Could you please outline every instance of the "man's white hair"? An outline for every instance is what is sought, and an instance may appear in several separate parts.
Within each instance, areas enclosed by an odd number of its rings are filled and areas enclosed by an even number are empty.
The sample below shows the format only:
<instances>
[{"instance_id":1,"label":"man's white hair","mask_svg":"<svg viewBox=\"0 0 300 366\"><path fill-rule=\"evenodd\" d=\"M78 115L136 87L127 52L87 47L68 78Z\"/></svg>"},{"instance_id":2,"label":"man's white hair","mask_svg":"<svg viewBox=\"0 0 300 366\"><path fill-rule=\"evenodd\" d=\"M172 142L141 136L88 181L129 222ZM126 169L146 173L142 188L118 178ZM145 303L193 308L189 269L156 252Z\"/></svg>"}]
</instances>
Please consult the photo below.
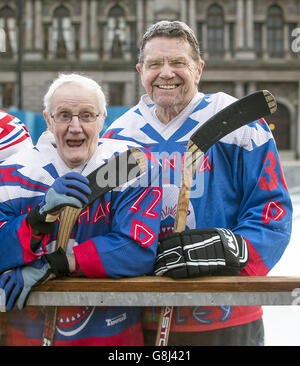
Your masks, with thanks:
<instances>
[{"instance_id":1,"label":"man's white hair","mask_svg":"<svg viewBox=\"0 0 300 366\"><path fill-rule=\"evenodd\" d=\"M47 114L50 115L51 105L51 99L54 93L57 89L63 85L68 84L76 84L87 88L93 90L96 94L98 98L99 104L99 111L101 115L105 116L107 115L106 106L106 100L104 94L100 85L94 80L90 78L76 73L70 74L60 74L57 79L53 81L44 97L44 109Z\"/></svg>"}]
</instances>

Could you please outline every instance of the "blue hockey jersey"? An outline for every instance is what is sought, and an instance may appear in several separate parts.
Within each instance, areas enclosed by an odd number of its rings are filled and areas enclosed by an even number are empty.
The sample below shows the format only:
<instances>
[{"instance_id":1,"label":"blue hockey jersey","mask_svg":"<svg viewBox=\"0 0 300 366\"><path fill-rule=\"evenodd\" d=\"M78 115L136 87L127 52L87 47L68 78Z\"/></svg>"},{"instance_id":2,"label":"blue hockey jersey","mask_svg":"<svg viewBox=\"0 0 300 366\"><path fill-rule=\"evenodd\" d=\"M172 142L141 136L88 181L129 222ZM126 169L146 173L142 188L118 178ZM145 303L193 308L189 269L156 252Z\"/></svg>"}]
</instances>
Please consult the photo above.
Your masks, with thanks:
<instances>
[{"instance_id":1,"label":"blue hockey jersey","mask_svg":"<svg viewBox=\"0 0 300 366\"><path fill-rule=\"evenodd\" d=\"M281 257L290 239L292 218L292 207L274 139L264 119L258 119L226 136L208 150L198 167L194 178L187 218L187 229L215 227L231 229L234 233L243 235L248 245L250 256L248 265L241 271L241 275L256 276L266 275ZM237 99L224 93L204 94L199 92L182 112L167 124L163 124L156 116L154 104L147 95L142 96L140 102L115 121L105 132L104 137L115 139L124 139L143 144L161 162L163 169L163 197L160 236L173 231L182 167L182 157L186 150L188 140L194 131L213 115ZM207 307L200 306L177 308L170 331L194 331L209 330L246 323L260 318L262 314L262 307ZM158 314L152 310L145 313L145 326L155 330Z\"/></svg>"},{"instance_id":2,"label":"blue hockey jersey","mask_svg":"<svg viewBox=\"0 0 300 366\"><path fill-rule=\"evenodd\" d=\"M159 185L146 186L145 181L141 185L138 178L105 194L82 211L74 227L68 244L67 253L74 253L78 267L86 277L110 277L114 278L145 275L152 273L156 252L160 220L162 191L158 179L154 179ZM13 267L29 263L44 253L53 251L56 241L58 222L53 234L44 236L41 247L35 253L30 250L32 231L26 219L27 213L39 203L42 197L57 177L65 174L70 170L61 159L56 148L53 135L48 131L42 135L34 148L26 150L26 154L21 151L4 161L0 166L0 272ZM111 307L107 308L89 307L62 307L59 312L54 345L139 345L143 344L140 322L139 308ZM7 345L40 345L44 319L43 312L28 307L22 311L11 311L7 335ZM97 167L101 165L111 157L137 145L131 142L115 141L100 138L97 150L87 163L73 170L86 176ZM160 176L160 167L149 160L147 172L149 176Z\"/></svg>"}]
</instances>

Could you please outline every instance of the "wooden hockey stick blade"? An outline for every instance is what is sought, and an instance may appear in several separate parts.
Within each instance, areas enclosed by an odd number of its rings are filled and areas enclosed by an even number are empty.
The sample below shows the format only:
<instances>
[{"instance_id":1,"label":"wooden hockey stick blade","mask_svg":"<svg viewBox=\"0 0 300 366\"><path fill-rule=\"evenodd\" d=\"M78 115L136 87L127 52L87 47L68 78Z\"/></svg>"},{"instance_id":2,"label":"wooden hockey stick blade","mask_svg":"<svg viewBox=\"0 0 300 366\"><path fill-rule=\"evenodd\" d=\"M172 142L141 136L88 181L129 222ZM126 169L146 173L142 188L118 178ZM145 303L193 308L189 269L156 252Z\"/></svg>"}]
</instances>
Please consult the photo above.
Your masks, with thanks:
<instances>
[{"instance_id":1,"label":"wooden hockey stick blade","mask_svg":"<svg viewBox=\"0 0 300 366\"><path fill-rule=\"evenodd\" d=\"M222 138L228 134L249 123L273 113L277 110L277 104L272 94L266 90L261 90L244 97L234 102L223 109L206 121L189 139L205 154L209 148Z\"/></svg>"},{"instance_id":2,"label":"wooden hockey stick blade","mask_svg":"<svg viewBox=\"0 0 300 366\"><path fill-rule=\"evenodd\" d=\"M198 164L208 149L222 138L228 134L249 123L264 117L275 112L277 108L276 100L270 92L266 90L262 90L253 93L238 100L231 104L214 115L198 128L190 138L184 158L182 179L181 180L181 186L178 199L174 228L174 232L181 232L185 230L186 226L186 220L193 177L195 173ZM170 311L167 307L163 307L161 310L155 346L164 346L168 344L171 320L168 315L174 311L172 306Z\"/></svg>"},{"instance_id":3,"label":"wooden hockey stick blade","mask_svg":"<svg viewBox=\"0 0 300 366\"><path fill-rule=\"evenodd\" d=\"M184 158L182 179L181 182L181 187L179 195L175 220L174 231L179 232L185 230L186 221L186 217L188 209L190 191L194 174L198 164L208 149L221 139L228 134L249 123L264 117L275 112L277 107L277 104L272 94L266 90L255 92L236 101L220 111L209 119L202 125L198 128L190 138Z\"/></svg>"},{"instance_id":4,"label":"wooden hockey stick blade","mask_svg":"<svg viewBox=\"0 0 300 366\"><path fill-rule=\"evenodd\" d=\"M98 198L102 196L106 193L116 188L125 184L135 178L139 177L146 171L147 165L147 161L143 152L136 148L132 148L112 158L106 163L95 170L87 176L92 193L89 197L86 207ZM66 251L72 229L77 220L79 215L83 208L79 208L67 206L61 213L58 234L56 244L56 248L62 247ZM58 312L58 307L49 307L45 309L45 319L42 340L42 346L51 346L53 343L55 331ZM112 178L108 180L108 174L113 174L115 173Z\"/></svg>"}]
</instances>

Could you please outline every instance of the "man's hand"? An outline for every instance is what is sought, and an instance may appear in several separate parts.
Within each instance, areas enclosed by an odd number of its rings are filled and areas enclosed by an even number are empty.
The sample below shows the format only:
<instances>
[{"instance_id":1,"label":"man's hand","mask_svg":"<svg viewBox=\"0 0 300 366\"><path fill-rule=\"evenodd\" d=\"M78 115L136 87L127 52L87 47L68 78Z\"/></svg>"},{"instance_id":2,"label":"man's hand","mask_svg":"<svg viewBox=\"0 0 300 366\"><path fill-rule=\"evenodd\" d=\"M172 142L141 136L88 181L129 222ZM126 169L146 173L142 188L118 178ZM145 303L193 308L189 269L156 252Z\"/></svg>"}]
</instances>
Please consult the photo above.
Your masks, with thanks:
<instances>
[{"instance_id":1,"label":"man's hand","mask_svg":"<svg viewBox=\"0 0 300 366\"><path fill-rule=\"evenodd\" d=\"M27 219L32 228L41 233L52 233L54 229L54 224L61 210L66 206L70 206L80 208L88 202L88 197L91 193L91 190L89 186L89 180L80 174L75 172L70 172L56 179L43 198L40 204L28 214ZM47 214L51 214L53 217L50 223L47 218Z\"/></svg>"},{"instance_id":2,"label":"man's hand","mask_svg":"<svg viewBox=\"0 0 300 366\"><path fill-rule=\"evenodd\" d=\"M29 295L33 287L35 287L51 278L64 276L70 273L68 261L65 253L61 247L56 252L44 255L38 259L29 264L3 273L0 278L0 287L4 290L6 298L6 309L11 310L16 302L18 309L22 309L26 304Z\"/></svg>"},{"instance_id":3,"label":"man's hand","mask_svg":"<svg viewBox=\"0 0 300 366\"><path fill-rule=\"evenodd\" d=\"M248 250L247 245L244 239L241 235L236 235L231 231L227 229L216 229L199 229L187 230L180 233L174 233L164 236L160 241L155 266L155 274L159 276L163 275L174 278L184 278L214 275L237 275L243 267L245 267L248 261Z\"/></svg>"}]
</instances>

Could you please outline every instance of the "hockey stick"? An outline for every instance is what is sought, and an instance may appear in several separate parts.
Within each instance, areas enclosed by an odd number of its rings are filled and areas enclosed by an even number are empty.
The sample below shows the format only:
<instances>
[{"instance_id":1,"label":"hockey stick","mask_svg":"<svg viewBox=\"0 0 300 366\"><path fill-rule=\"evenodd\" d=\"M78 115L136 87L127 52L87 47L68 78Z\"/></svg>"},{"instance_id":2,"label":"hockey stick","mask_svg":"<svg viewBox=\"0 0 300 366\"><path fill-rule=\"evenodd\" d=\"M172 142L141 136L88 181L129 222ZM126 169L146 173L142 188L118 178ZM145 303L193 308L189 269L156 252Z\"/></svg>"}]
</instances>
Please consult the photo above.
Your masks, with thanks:
<instances>
[{"instance_id":1,"label":"hockey stick","mask_svg":"<svg viewBox=\"0 0 300 366\"><path fill-rule=\"evenodd\" d=\"M183 232L186 228L186 221L193 178L198 164L209 148L226 135L247 124L275 112L277 108L277 104L274 98L270 92L266 90L262 90L251 94L240 99L231 104L207 120L190 138L184 158L182 180L178 200L174 228L174 232ZM168 344L169 335L173 310L172 306L161 308L161 310L155 346L164 346Z\"/></svg>"},{"instance_id":2,"label":"hockey stick","mask_svg":"<svg viewBox=\"0 0 300 366\"><path fill-rule=\"evenodd\" d=\"M112 158L106 163L95 170L87 176L92 193L89 197L88 204L82 208L76 208L68 206L61 212L58 234L56 244L56 250L60 247L66 251L72 229L81 211L96 199L115 188L120 186L141 175L146 171L147 163L144 153L136 148L132 148ZM42 340L42 346L51 346L53 343L57 318L58 312L58 306L48 307L45 310L45 319ZM114 175L112 180L103 186L104 182L100 179L103 177L107 178L109 171L113 171ZM47 219L53 221L54 216L49 216Z\"/></svg>"}]
</instances>

